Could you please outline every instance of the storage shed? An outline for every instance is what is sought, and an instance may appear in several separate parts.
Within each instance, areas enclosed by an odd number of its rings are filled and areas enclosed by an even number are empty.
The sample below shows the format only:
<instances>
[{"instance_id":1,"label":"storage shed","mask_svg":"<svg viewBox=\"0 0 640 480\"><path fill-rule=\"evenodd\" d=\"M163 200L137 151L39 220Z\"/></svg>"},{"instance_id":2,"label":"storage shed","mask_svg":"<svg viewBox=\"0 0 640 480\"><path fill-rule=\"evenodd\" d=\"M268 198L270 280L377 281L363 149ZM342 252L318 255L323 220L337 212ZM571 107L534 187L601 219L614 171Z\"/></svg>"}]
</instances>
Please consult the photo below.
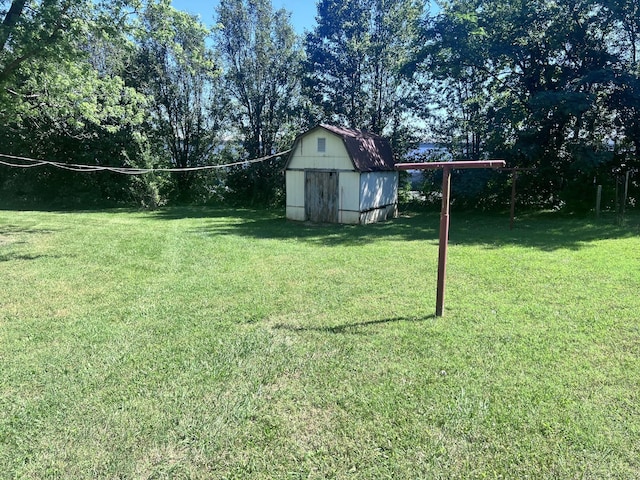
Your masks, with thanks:
<instances>
[{"instance_id":1,"label":"storage shed","mask_svg":"<svg viewBox=\"0 0 640 480\"><path fill-rule=\"evenodd\" d=\"M365 224L384 220L397 216L398 191L398 173L395 169L392 151L389 141L382 137L364 131L321 124L297 137L285 166L286 184L286 215L288 219L321 223Z\"/></svg>"}]
</instances>

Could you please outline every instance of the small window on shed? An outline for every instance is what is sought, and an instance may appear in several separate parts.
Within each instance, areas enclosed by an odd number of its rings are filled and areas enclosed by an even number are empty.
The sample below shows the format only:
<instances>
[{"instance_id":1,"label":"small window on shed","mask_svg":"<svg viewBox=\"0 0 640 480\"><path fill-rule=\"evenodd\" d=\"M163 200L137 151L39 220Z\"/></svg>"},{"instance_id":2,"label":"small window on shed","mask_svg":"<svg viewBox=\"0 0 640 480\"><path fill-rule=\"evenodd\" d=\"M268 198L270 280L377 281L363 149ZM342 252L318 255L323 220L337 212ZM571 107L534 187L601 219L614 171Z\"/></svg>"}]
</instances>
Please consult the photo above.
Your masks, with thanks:
<instances>
[{"instance_id":1,"label":"small window on shed","mask_svg":"<svg viewBox=\"0 0 640 480\"><path fill-rule=\"evenodd\" d=\"M326 152L326 138L318 138L317 141L317 150L319 153L323 153Z\"/></svg>"}]
</instances>

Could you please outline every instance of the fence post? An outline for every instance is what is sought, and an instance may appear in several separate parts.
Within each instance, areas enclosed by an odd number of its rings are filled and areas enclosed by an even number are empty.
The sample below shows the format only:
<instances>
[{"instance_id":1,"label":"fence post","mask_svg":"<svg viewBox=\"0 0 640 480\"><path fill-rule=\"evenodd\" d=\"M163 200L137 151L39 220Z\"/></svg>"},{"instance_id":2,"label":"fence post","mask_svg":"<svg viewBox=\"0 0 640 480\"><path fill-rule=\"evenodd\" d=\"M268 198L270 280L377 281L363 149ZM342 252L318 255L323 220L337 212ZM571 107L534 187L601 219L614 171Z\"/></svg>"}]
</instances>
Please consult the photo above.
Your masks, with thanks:
<instances>
[{"instance_id":1,"label":"fence post","mask_svg":"<svg viewBox=\"0 0 640 480\"><path fill-rule=\"evenodd\" d=\"M624 195L624 196L622 200L622 217L624 221L624 217L626 210L626 203L628 196L629 180L630 172L628 169L625 176Z\"/></svg>"}]
</instances>

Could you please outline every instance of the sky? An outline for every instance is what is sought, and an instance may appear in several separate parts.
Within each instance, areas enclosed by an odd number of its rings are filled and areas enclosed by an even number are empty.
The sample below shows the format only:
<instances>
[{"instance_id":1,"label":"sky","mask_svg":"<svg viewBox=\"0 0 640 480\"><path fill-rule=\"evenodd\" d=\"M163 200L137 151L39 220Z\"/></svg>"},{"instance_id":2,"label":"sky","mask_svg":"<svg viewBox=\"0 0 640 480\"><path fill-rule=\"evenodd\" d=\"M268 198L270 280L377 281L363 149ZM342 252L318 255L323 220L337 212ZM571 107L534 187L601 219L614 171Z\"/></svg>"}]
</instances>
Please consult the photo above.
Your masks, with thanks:
<instances>
[{"instance_id":1,"label":"sky","mask_svg":"<svg viewBox=\"0 0 640 480\"><path fill-rule=\"evenodd\" d=\"M315 24L316 4L315 0L272 0L272 4L275 9L283 8L292 13L291 19L292 24L297 33L301 34L312 29ZM172 0L172 4L174 8L194 14L199 15L203 24L211 26L214 21L214 12L218 4L218 0Z\"/></svg>"}]
</instances>

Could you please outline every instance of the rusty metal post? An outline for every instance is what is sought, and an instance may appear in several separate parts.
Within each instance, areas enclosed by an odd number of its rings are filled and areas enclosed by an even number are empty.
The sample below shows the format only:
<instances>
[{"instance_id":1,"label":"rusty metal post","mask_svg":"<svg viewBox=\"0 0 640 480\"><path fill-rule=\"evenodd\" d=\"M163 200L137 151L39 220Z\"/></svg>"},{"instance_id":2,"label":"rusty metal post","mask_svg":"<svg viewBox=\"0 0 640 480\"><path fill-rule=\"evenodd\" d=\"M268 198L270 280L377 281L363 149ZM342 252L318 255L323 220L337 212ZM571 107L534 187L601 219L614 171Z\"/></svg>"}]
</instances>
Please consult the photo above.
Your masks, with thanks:
<instances>
[{"instance_id":1,"label":"rusty metal post","mask_svg":"<svg viewBox=\"0 0 640 480\"><path fill-rule=\"evenodd\" d=\"M436 316L440 317L443 316L446 281L446 269L450 219L450 198L451 176L451 168L446 166L443 169L442 198L442 202L440 226L438 268L437 285Z\"/></svg>"},{"instance_id":2,"label":"rusty metal post","mask_svg":"<svg viewBox=\"0 0 640 480\"><path fill-rule=\"evenodd\" d=\"M395 165L396 169L401 170L410 170L414 169L423 170L443 169L442 206L440 226L439 250L437 288L436 311L436 316L440 317L443 316L446 280L446 269L448 242L449 236L451 173L452 169L505 168L505 161L501 160L487 160L485 161L463 161L441 162L411 163L399 163Z\"/></svg>"}]
</instances>

